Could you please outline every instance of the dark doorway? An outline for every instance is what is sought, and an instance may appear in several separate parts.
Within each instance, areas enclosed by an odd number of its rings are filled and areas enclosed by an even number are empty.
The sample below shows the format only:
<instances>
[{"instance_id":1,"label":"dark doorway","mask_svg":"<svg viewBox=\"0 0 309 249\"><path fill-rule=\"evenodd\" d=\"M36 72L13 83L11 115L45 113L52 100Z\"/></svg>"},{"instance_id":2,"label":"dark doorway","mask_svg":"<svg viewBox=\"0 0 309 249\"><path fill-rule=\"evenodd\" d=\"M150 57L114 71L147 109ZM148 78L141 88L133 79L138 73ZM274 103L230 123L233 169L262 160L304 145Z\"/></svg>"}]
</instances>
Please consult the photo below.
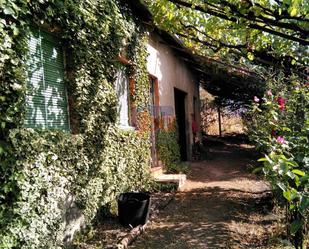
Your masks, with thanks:
<instances>
[{"instance_id":1,"label":"dark doorway","mask_svg":"<svg viewBox=\"0 0 309 249\"><path fill-rule=\"evenodd\" d=\"M186 93L182 91L175 88L174 88L175 108L175 112L179 133L179 141L181 160L186 162L187 158L187 148L186 129L186 120L185 103Z\"/></svg>"},{"instance_id":2,"label":"dark doorway","mask_svg":"<svg viewBox=\"0 0 309 249\"><path fill-rule=\"evenodd\" d=\"M156 134L158 130L158 124L156 121L158 118L158 112L157 112L159 105L158 83L158 79L152 76L149 76L150 86L150 102L151 122L151 152L152 162L151 167L157 167L158 165L158 159L156 147Z\"/></svg>"}]
</instances>

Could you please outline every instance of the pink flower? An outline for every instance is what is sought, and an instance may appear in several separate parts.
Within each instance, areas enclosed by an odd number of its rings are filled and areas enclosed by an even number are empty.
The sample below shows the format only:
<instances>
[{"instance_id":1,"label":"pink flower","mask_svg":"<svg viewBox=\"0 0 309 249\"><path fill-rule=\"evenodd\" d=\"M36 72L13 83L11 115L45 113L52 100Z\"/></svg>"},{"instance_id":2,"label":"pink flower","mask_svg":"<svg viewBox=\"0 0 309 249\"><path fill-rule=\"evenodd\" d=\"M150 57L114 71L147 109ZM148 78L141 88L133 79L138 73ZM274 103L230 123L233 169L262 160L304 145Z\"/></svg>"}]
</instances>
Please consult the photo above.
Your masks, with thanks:
<instances>
[{"instance_id":1,"label":"pink flower","mask_svg":"<svg viewBox=\"0 0 309 249\"><path fill-rule=\"evenodd\" d=\"M268 90L267 92L267 96L271 97L272 96L274 95L272 94L271 90Z\"/></svg>"},{"instance_id":2,"label":"pink flower","mask_svg":"<svg viewBox=\"0 0 309 249\"><path fill-rule=\"evenodd\" d=\"M258 97L256 96L254 96L254 102L258 102L257 103L260 101Z\"/></svg>"},{"instance_id":3,"label":"pink flower","mask_svg":"<svg viewBox=\"0 0 309 249\"><path fill-rule=\"evenodd\" d=\"M280 144L286 144L286 139L285 141L284 137L278 136L277 138L277 142Z\"/></svg>"},{"instance_id":4,"label":"pink flower","mask_svg":"<svg viewBox=\"0 0 309 249\"><path fill-rule=\"evenodd\" d=\"M277 99L278 105L279 105L279 109L282 111L284 111L285 107L285 99L283 97L279 96Z\"/></svg>"}]
</instances>

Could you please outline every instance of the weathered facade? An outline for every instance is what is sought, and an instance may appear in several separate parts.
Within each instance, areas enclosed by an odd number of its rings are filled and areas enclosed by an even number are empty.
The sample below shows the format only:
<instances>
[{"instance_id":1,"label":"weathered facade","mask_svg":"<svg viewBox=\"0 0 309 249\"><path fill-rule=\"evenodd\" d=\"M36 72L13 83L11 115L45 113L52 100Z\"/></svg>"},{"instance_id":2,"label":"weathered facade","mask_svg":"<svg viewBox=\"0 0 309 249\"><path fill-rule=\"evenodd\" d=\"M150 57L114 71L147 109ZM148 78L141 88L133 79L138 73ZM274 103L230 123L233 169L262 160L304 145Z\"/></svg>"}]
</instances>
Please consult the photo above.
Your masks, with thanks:
<instances>
[{"instance_id":1,"label":"weathered facade","mask_svg":"<svg viewBox=\"0 0 309 249\"><path fill-rule=\"evenodd\" d=\"M160 35L152 35L148 38L149 25L144 25L144 17L133 11L127 1L115 0L108 1L100 0L92 2L75 0L59 2L46 8L45 2L33 1L23 5L18 1L10 1L0 8L5 15L0 20L0 30L6 38L6 43L0 43L0 74L1 116L0 157L1 161L0 174L0 248L60 248L65 241L70 241L81 225L90 223L96 216L101 207L110 205L120 193L128 191L139 191L150 186L150 166L151 162L150 135L152 143L152 158L156 161L156 130L159 124L156 114L173 119L183 113L180 137L184 146L183 159L189 159L191 142L190 115L193 111L193 99L198 102L196 82L193 75L174 50L162 44L166 39Z\"/></svg>"},{"instance_id":2,"label":"weathered facade","mask_svg":"<svg viewBox=\"0 0 309 249\"><path fill-rule=\"evenodd\" d=\"M200 122L199 105L199 81L197 75L194 71L181 56L176 49L182 49L181 45L176 39L171 37L164 33L152 32L149 37L149 41L147 45L147 50L149 54L147 61L147 69L150 75L158 85L158 101L161 113L165 111L170 115L176 118L179 131L179 140L182 160L189 160L191 157L193 140L192 127L193 118L199 127Z\"/></svg>"}]
</instances>

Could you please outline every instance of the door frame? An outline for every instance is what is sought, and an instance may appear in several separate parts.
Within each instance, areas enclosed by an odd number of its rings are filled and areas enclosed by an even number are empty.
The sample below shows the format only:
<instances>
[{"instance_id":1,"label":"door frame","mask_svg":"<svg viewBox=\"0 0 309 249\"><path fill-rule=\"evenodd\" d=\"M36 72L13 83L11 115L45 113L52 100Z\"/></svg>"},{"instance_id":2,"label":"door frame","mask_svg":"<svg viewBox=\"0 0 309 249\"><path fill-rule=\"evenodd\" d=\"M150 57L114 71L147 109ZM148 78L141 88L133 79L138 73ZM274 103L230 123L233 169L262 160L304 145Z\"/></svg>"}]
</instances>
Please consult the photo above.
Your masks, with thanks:
<instances>
[{"instance_id":1,"label":"door frame","mask_svg":"<svg viewBox=\"0 0 309 249\"><path fill-rule=\"evenodd\" d=\"M159 129L159 107L160 103L159 98L159 85L157 77L153 75L149 74L150 90L149 88L150 96L150 104L151 124L151 139L150 137L151 143L151 154L152 160L151 167L154 168L159 166L158 153L157 154L156 141L156 136L157 132Z\"/></svg>"},{"instance_id":2,"label":"door frame","mask_svg":"<svg viewBox=\"0 0 309 249\"><path fill-rule=\"evenodd\" d=\"M178 128L178 143L180 147L181 160L183 161L187 161L188 159L188 150L189 146L188 141L188 134L187 130L189 129L187 119L188 121L187 112L187 101L188 93L178 88L174 87L174 98L175 112L175 116ZM177 97L180 98L182 113L180 119L177 114L179 105L180 104L176 104L177 98Z\"/></svg>"}]
</instances>

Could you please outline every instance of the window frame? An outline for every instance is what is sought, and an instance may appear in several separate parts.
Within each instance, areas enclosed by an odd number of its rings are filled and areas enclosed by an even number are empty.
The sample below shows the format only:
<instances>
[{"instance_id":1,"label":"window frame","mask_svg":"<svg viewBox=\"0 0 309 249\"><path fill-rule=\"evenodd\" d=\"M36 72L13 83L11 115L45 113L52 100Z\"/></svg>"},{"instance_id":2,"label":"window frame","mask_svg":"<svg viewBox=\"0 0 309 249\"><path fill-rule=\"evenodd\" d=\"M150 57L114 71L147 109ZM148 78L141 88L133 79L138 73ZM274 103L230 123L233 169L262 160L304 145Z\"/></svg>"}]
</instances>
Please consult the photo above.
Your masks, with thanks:
<instances>
[{"instance_id":1,"label":"window frame","mask_svg":"<svg viewBox=\"0 0 309 249\"><path fill-rule=\"evenodd\" d=\"M31 26L27 44L29 49L28 52L27 57L25 62L27 66L26 73L27 89L25 101L25 109L26 117L23 125L27 128L50 130L59 130L67 132L71 132L70 116L69 99L67 84L65 83L67 75L66 53L61 39L60 32L51 32L48 28L33 26ZM47 84L45 79L47 74L48 67L45 61L47 57L44 56L43 46L49 46L41 42L45 40L52 43L51 48L59 49L62 54L61 59L61 73L63 73L61 80L58 86L54 83L58 80L53 78L51 85L55 84L56 88L64 88L59 94L63 94L62 101L64 101L64 106L56 105L59 110L63 110L65 119L63 119L64 123L62 128L58 123L57 125L49 124L47 115L49 104L48 106L46 92L39 94L30 95L30 90L34 86L34 82L29 76L31 68L31 60L35 58L31 53L31 38L37 39L39 42L40 55L39 62L42 72L42 79L43 83L38 83L43 85L44 91L47 89L46 84ZM36 118L32 119L26 115L32 110L28 107L29 103L27 102L29 97L39 97L43 96L44 100L44 108L45 116L44 123L41 128ZM49 100L53 99L52 92ZM57 64L53 66L57 67ZM32 124L33 119L34 121Z\"/></svg>"},{"instance_id":2,"label":"window frame","mask_svg":"<svg viewBox=\"0 0 309 249\"><path fill-rule=\"evenodd\" d=\"M115 83L115 89L117 97L117 117L120 121L117 121L117 125L120 129L124 130L128 130L132 131L136 130L136 109L134 101L132 99L133 94L134 96L135 86L135 82L133 78L133 75L127 73L130 68L133 67L133 62L132 62L124 57L119 55L118 60L119 64L119 68L117 71ZM117 74L123 69L122 73L124 73L126 77L127 81L127 103L126 103L128 115L128 121L126 125L124 125L120 123L121 113L119 109L119 96L117 90L117 79L118 81Z\"/></svg>"}]
</instances>

